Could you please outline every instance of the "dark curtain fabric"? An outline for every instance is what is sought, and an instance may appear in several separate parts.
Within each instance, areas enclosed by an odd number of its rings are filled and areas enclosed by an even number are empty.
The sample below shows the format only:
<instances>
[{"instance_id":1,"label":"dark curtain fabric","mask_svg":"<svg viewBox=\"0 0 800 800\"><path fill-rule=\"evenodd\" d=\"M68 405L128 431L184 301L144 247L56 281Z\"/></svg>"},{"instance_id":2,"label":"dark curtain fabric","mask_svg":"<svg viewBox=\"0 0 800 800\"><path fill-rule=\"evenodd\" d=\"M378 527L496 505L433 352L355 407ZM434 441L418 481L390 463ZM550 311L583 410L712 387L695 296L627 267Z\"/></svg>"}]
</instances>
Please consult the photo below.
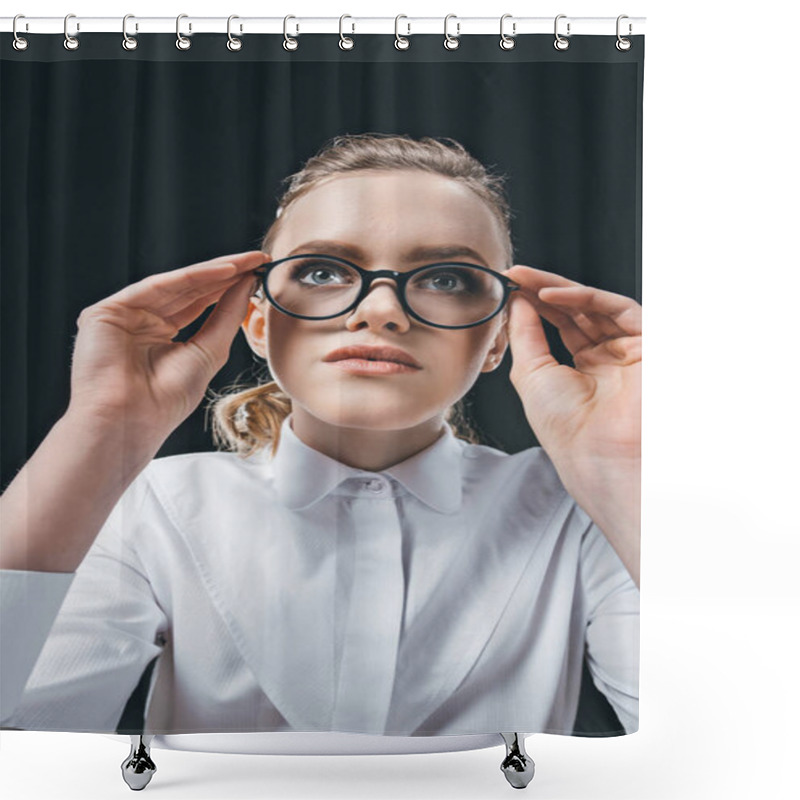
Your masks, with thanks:
<instances>
[{"instance_id":1,"label":"dark curtain fabric","mask_svg":"<svg viewBox=\"0 0 800 800\"><path fill-rule=\"evenodd\" d=\"M330 138L341 133L378 132L454 137L488 167L508 176L507 190L513 214L515 261L559 273L583 283L641 299L641 197L643 37L634 37L630 52L618 52L614 37L573 37L568 51L556 51L552 35L521 36L512 51L501 50L498 35L464 36L457 51L446 51L439 36L412 36L410 50L396 51L392 35L360 35L351 51L340 50L337 35L302 35L297 51L285 52L281 35L246 36L241 52L227 51L225 34L196 35L188 51L178 51L173 34L144 34L136 51L124 51L118 34L86 34L77 52L66 51L59 35L30 35L27 52L13 51L10 35L0 42L2 330L1 368L2 392L2 488L6 486L68 406L71 349L81 309L143 277L225 254L256 248L274 216L283 178L296 170ZM500 370L482 375L467 399L473 419L489 444L513 453L536 444L508 378L510 355ZM165 443L158 456L213 449L203 405ZM599 692L585 685L575 733L621 728ZM210 385L218 391L261 368L239 334L229 360ZM553 329L546 325L556 358L570 360ZM202 324L210 310L180 335L188 339Z\"/></svg>"}]
</instances>

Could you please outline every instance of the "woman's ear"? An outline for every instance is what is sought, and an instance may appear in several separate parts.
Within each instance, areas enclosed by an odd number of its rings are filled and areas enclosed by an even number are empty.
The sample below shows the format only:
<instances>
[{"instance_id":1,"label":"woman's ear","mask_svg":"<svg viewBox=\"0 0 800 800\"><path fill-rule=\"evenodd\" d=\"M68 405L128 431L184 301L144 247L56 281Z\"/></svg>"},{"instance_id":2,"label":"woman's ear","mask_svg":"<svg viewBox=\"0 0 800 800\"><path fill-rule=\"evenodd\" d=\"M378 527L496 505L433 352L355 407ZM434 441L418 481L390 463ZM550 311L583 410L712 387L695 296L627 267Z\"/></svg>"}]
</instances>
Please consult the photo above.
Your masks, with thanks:
<instances>
[{"instance_id":1,"label":"woman's ear","mask_svg":"<svg viewBox=\"0 0 800 800\"><path fill-rule=\"evenodd\" d=\"M499 366L502 361L509 343L508 331L506 323L507 315L505 309L501 317L502 322L499 327L492 346L488 352L482 368L480 372L489 372L493 371Z\"/></svg>"},{"instance_id":2,"label":"woman's ear","mask_svg":"<svg viewBox=\"0 0 800 800\"><path fill-rule=\"evenodd\" d=\"M246 316L241 326L250 347L256 354L262 358L266 359L266 320L263 311L263 306L261 302L256 302L251 296Z\"/></svg>"}]
</instances>

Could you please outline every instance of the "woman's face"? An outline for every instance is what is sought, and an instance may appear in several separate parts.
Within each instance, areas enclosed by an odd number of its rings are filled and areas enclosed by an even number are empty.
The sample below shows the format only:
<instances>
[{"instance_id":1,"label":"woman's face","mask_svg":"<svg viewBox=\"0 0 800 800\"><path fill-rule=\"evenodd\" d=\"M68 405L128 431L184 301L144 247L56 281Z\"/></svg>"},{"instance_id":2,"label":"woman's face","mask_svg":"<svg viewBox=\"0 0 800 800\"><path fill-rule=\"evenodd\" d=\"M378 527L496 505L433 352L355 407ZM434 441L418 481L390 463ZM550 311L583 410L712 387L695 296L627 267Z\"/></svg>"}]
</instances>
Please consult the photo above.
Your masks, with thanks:
<instances>
[{"instance_id":1,"label":"woman's face","mask_svg":"<svg viewBox=\"0 0 800 800\"><path fill-rule=\"evenodd\" d=\"M505 311L483 324L467 329L441 329L426 325L405 314L392 279L378 279L356 309L341 316L318 321L293 318L276 309L265 299L253 298L243 328L252 349L267 360L272 377L297 405L323 422L337 426L385 430L409 428L438 416L468 391L480 373L493 370L500 363L508 342L505 326ZM273 261L295 253L321 253L343 257L367 270L390 269L404 271L426 264L450 260L477 263L502 272L506 267L502 228L485 203L468 188L453 180L417 170L384 172L367 170L329 178L295 201L282 215L280 228L270 255ZM387 374L355 372L325 358L332 350L351 345L393 346L406 351L420 364L418 369ZM475 252L440 258L407 259L407 254L422 247L466 247Z\"/></svg>"}]
</instances>

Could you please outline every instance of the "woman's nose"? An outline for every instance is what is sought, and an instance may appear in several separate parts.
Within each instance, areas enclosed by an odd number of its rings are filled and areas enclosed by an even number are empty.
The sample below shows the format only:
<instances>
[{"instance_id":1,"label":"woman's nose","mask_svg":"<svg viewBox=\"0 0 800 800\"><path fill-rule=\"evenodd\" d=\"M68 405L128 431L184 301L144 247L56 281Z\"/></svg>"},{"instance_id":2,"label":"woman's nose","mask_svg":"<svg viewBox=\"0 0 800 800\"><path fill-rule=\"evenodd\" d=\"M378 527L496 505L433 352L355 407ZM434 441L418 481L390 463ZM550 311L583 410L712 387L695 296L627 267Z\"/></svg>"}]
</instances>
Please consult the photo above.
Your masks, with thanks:
<instances>
[{"instance_id":1,"label":"woman's nose","mask_svg":"<svg viewBox=\"0 0 800 800\"><path fill-rule=\"evenodd\" d=\"M371 325L382 326L391 323L397 328L406 328L410 326L410 321L402 305L399 295L399 291L396 282L390 278L381 278L374 281L367 294L349 316L347 322L348 327L354 327L366 322Z\"/></svg>"}]
</instances>

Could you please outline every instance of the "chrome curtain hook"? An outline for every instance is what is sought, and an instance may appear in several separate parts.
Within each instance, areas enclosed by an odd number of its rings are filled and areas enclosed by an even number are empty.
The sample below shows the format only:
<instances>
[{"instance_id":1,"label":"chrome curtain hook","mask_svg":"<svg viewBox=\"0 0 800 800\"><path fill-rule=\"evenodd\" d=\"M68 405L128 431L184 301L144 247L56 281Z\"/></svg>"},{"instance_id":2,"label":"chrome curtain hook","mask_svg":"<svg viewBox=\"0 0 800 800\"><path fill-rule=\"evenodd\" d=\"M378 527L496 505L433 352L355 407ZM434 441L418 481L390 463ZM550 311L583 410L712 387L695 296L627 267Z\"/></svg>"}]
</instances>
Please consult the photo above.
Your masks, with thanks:
<instances>
[{"instance_id":1,"label":"chrome curtain hook","mask_svg":"<svg viewBox=\"0 0 800 800\"><path fill-rule=\"evenodd\" d=\"M344 36L343 31L343 22L345 18L354 19L348 14L340 15L339 24L339 37L340 35L339 46L341 50L351 50L354 46L354 41L352 38ZM355 33L355 23L351 23L351 33Z\"/></svg>"},{"instance_id":2,"label":"chrome curtain hook","mask_svg":"<svg viewBox=\"0 0 800 800\"><path fill-rule=\"evenodd\" d=\"M228 40L226 44L227 48L232 52L241 50L243 43L241 39L232 36L231 31L231 23L233 19L239 19L238 15L232 15L228 17L227 26L227 32ZM240 33L242 28L240 27Z\"/></svg>"},{"instance_id":3,"label":"chrome curtain hook","mask_svg":"<svg viewBox=\"0 0 800 800\"><path fill-rule=\"evenodd\" d=\"M78 39L69 35L68 30L68 20L77 16L74 14L69 14L65 16L64 23L64 34L65 38L63 44L66 50L75 50L79 47L79 43ZM76 31L79 32L80 28L79 23L76 23Z\"/></svg>"},{"instance_id":4,"label":"chrome curtain hook","mask_svg":"<svg viewBox=\"0 0 800 800\"><path fill-rule=\"evenodd\" d=\"M395 22L395 40L394 45L397 50L407 50L410 46L410 42L408 38L400 36L398 28L399 28L399 20L402 18L409 19L406 15L396 15ZM411 36L410 23L407 23L407 31L406 36Z\"/></svg>"},{"instance_id":5,"label":"chrome curtain hook","mask_svg":"<svg viewBox=\"0 0 800 800\"><path fill-rule=\"evenodd\" d=\"M283 47L287 50L296 50L299 45L298 40L289 36L287 32L287 24L289 19L295 19L297 18L291 15L284 16L284 24L283 28L284 38ZM299 23L296 23L296 35L299 34Z\"/></svg>"},{"instance_id":6,"label":"chrome curtain hook","mask_svg":"<svg viewBox=\"0 0 800 800\"><path fill-rule=\"evenodd\" d=\"M450 18L457 18L457 14L449 14L445 17L444 26L444 32L445 38L443 44L446 49L450 50L454 50L458 48L460 43L458 37L460 34L460 22L457 20L456 27L456 36L451 36L448 32L448 22Z\"/></svg>"},{"instance_id":7,"label":"chrome curtain hook","mask_svg":"<svg viewBox=\"0 0 800 800\"><path fill-rule=\"evenodd\" d=\"M501 49L508 50L515 48L515 39L512 37L516 36L516 23L512 21L512 32L511 37L504 33L504 23L507 18L513 17L513 14L503 14L500 20L500 40L499 45Z\"/></svg>"},{"instance_id":8,"label":"chrome curtain hook","mask_svg":"<svg viewBox=\"0 0 800 800\"><path fill-rule=\"evenodd\" d=\"M558 50L563 51L569 49L570 43L568 39L561 36L558 31L558 24L560 19L568 17L564 14L556 15L554 26L554 32L555 36L554 47ZM568 21L567 26L567 35L570 36L570 24Z\"/></svg>"},{"instance_id":9,"label":"chrome curtain hook","mask_svg":"<svg viewBox=\"0 0 800 800\"><path fill-rule=\"evenodd\" d=\"M176 35L177 33L176 47L181 50L188 50L191 46L191 40L188 38L181 35L180 28L180 22L182 18L188 18L188 14L179 14L176 20ZM191 23L189 23L189 31L191 32L192 28Z\"/></svg>"},{"instance_id":10,"label":"chrome curtain hook","mask_svg":"<svg viewBox=\"0 0 800 800\"><path fill-rule=\"evenodd\" d=\"M622 19L629 19L628 15L621 15L617 18L616 25L616 30L617 40L615 44L616 48L620 51L628 51L632 45L630 39L624 38L620 35L620 23ZM632 24L628 22L628 35L632 35Z\"/></svg>"},{"instance_id":11,"label":"chrome curtain hook","mask_svg":"<svg viewBox=\"0 0 800 800\"><path fill-rule=\"evenodd\" d=\"M17 20L26 18L24 15L19 14L14 17L12 26L13 38L13 46L15 50L20 51L26 50L29 43L24 37L20 37L17 32ZM25 29L28 30L28 23L25 23Z\"/></svg>"},{"instance_id":12,"label":"chrome curtain hook","mask_svg":"<svg viewBox=\"0 0 800 800\"><path fill-rule=\"evenodd\" d=\"M127 33L127 20L135 17L131 14L124 15L122 26L123 39L121 44L123 48L129 51L137 49L138 44L138 40L134 37L129 36ZM138 33L138 22L134 25L136 30Z\"/></svg>"}]
</instances>

